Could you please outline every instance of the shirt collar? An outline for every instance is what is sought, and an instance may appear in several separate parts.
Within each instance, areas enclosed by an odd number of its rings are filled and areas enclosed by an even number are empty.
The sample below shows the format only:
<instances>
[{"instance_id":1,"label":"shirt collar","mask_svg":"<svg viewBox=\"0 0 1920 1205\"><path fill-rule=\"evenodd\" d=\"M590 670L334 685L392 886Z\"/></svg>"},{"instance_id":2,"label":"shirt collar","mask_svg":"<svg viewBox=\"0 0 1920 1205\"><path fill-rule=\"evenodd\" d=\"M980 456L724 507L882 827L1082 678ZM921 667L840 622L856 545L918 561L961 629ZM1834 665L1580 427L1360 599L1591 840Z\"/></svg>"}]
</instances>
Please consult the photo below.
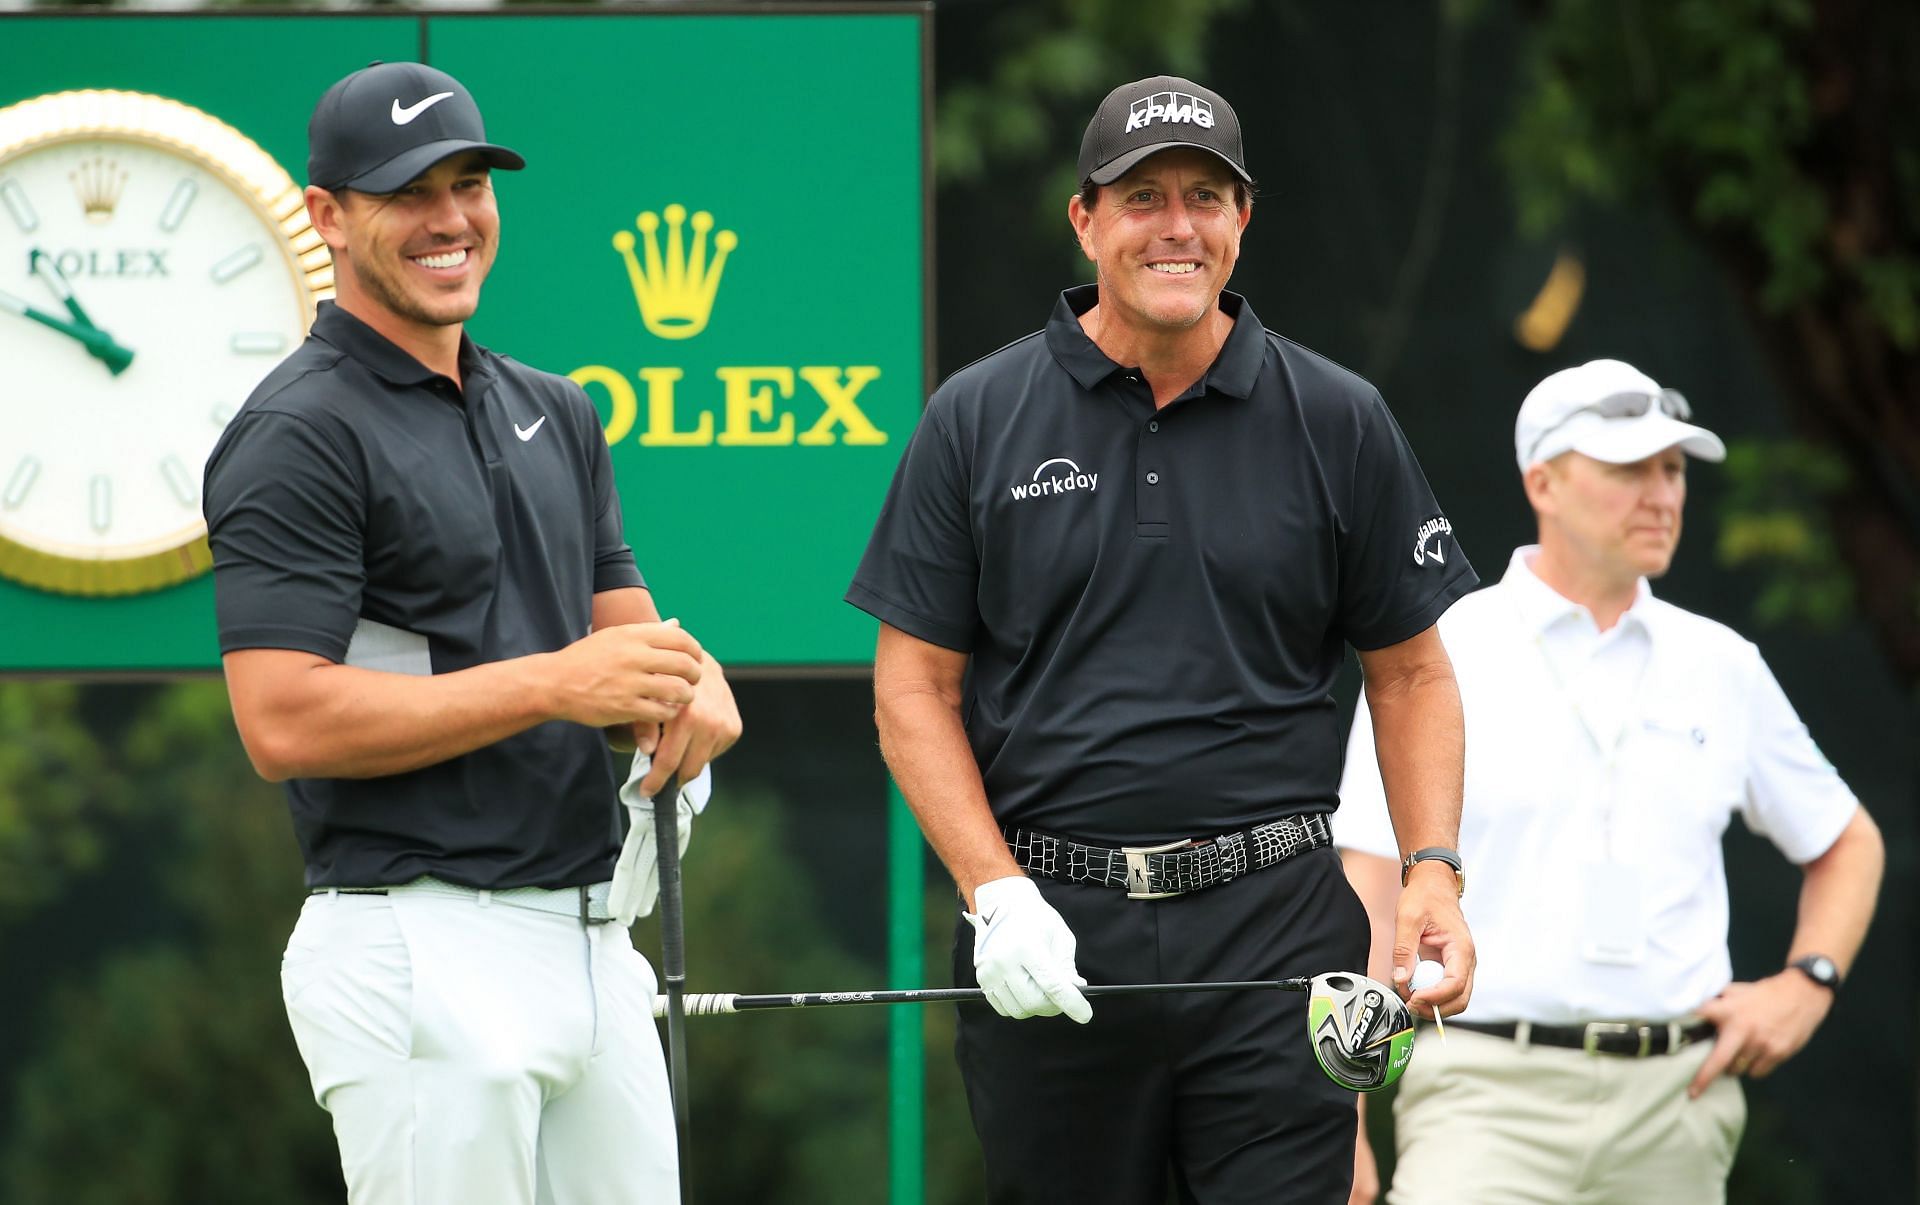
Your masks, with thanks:
<instances>
[{"instance_id":1,"label":"shirt collar","mask_svg":"<svg viewBox=\"0 0 1920 1205\"><path fill-rule=\"evenodd\" d=\"M318 306L310 334L362 364L393 385L404 387L418 386L443 376L429 368L362 320L332 301L321 301ZM473 342L463 329L459 355L460 368L469 393L476 381L490 381L493 375L485 350Z\"/></svg>"},{"instance_id":2,"label":"shirt collar","mask_svg":"<svg viewBox=\"0 0 1920 1205\"><path fill-rule=\"evenodd\" d=\"M1582 616L1588 624L1593 624L1590 609L1565 597L1541 580L1532 570L1530 562L1539 550L1538 544L1519 547L1513 552L1502 584L1512 595L1528 632L1535 635L1544 634L1558 623L1572 616ZM1634 624L1651 637L1649 619L1653 594L1644 576L1638 582L1635 600L1621 617L1620 624Z\"/></svg>"},{"instance_id":3,"label":"shirt collar","mask_svg":"<svg viewBox=\"0 0 1920 1205\"><path fill-rule=\"evenodd\" d=\"M1084 389L1092 389L1110 376L1127 368L1111 360L1087 335L1078 319L1098 303L1098 285L1089 284L1062 291L1044 332L1048 348L1058 362ZM1251 395L1265 357L1264 328L1243 296L1224 290L1219 299L1220 308L1236 320L1213 364L1198 386L1197 392L1216 392L1243 399Z\"/></svg>"}]
</instances>

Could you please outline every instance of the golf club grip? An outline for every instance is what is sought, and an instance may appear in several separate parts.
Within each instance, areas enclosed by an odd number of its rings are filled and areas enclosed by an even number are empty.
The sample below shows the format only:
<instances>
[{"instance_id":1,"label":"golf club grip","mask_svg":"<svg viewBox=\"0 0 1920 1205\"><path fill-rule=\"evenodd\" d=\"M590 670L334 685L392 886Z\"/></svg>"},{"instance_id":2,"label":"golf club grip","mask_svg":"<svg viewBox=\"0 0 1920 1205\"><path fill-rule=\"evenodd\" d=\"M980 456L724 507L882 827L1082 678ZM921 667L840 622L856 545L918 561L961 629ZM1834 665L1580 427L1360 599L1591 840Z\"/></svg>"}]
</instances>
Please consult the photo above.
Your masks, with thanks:
<instances>
[{"instance_id":1,"label":"golf club grip","mask_svg":"<svg viewBox=\"0 0 1920 1205\"><path fill-rule=\"evenodd\" d=\"M685 1016L708 1016L769 1009L871 1005L927 1004L951 1002L985 1002L985 992L978 988L933 988L918 989L751 995L732 993L696 993L681 998ZM1276 981L1226 981L1160 984L1092 985L1080 989L1088 997L1255 990L1279 990L1304 992L1310 989L1311 979L1303 977ZM666 1015L668 1001L656 996L653 1013L657 1018Z\"/></svg>"},{"instance_id":2,"label":"golf club grip","mask_svg":"<svg viewBox=\"0 0 1920 1205\"><path fill-rule=\"evenodd\" d=\"M664 1011L667 1019L667 1057L677 1153L679 1198L682 1205L692 1201L690 1134L690 1087L688 1081L683 998L686 973L684 939L684 924L678 820L681 783L679 772L672 773L655 797L653 811L659 884L658 900L662 935L662 977L665 987Z\"/></svg>"},{"instance_id":3,"label":"golf club grip","mask_svg":"<svg viewBox=\"0 0 1920 1205\"><path fill-rule=\"evenodd\" d=\"M681 777L675 772L656 795L653 811L658 869L662 940L662 978L669 988L685 985L685 966L683 902L677 816Z\"/></svg>"}]
</instances>

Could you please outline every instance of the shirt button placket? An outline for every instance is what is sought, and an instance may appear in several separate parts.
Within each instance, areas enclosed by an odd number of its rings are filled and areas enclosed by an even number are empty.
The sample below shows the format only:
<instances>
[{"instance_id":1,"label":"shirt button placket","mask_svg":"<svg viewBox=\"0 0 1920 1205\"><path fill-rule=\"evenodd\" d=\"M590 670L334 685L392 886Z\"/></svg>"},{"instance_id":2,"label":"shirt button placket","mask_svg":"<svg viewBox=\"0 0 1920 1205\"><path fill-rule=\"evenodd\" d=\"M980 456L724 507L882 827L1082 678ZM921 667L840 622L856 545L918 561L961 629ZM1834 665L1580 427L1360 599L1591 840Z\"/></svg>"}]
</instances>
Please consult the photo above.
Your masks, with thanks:
<instances>
[{"instance_id":1,"label":"shirt button placket","mask_svg":"<svg viewBox=\"0 0 1920 1205\"><path fill-rule=\"evenodd\" d=\"M1161 427L1160 419L1148 419L1137 442L1140 471L1136 487L1136 536L1164 538L1169 534L1169 515L1164 484L1163 443L1158 437Z\"/></svg>"}]
</instances>

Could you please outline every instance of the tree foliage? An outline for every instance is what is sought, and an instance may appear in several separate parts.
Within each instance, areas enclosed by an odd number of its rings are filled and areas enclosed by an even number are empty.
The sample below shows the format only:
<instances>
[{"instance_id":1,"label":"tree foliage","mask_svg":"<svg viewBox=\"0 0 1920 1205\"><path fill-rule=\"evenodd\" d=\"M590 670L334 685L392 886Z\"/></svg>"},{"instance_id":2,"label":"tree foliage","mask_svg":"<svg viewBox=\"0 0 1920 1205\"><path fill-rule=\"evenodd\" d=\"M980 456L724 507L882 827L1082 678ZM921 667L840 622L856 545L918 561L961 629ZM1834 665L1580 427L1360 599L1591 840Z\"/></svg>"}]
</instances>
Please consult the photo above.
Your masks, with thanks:
<instances>
[{"instance_id":1,"label":"tree foliage","mask_svg":"<svg viewBox=\"0 0 1920 1205\"><path fill-rule=\"evenodd\" d=\"M78 801L64 811L33 805L74 832L70 878L36 889L34 898L57 903L73 893L115 891L114 915L166 913L170 923L79 965L11 1017L33 1029L0 1141L0 1200L120 1205L271 1201L286 1205L336 1203L344 1196L329 1119L315 1103L281 1005L276 963L302 899L300 861L279 791L256 778L236 739L221 684L207 681L157 691L120 740L125 756L108 763L74 716L88 688L0 685L0 718L14 716L6 734L39 733L30 764L14 741L0 736L0 763L33 799L51 782ZM693 1019L690 1024L695 1182L706 1200L884 1201L886 1180L886 1010L848 1009ZM788 826L806 815L805 803L735 777L700 822L688 859L687 927L694 990L781 991L873 987L883 970L848 951L831 927L811 922L821 911L806 866L789 855ZM978 1200L976 1157L957 1091L930 1100L934 1202ZM140 829L153 889L88 872L116 835L85 801L95 794L128 801L118 833ZM659 950L656 923L643 921L634 934L641 951ZM13 842L11 858L43 847Z\"/></svg>"},{"instance_id":2,"label":"tree foliage","mask_svg":"<svg viewBox=\"0 0 1920 1205\"><path fill-rule=\"evenodd\" d=\"M1504 147L1525 223L1535 234L1562 227L1578 207L1654 200L1667 205L1708 245L1750 304L1750 315L1784 390L1801 447L1754 448L1730 467L1736 493L1765 508L1735 512L1721 553L1733 562L1768 566L1774 583L1760 595L1765 614L1831 619L1850 596L1869 620L1895 669L1909 685L1920 685L1920 352L1920 74L1920 6L1840 0L1533 0L1527 85ZM1825 580L1842 565L1851 583Z\"/></svg>"},{"instance_id":3,"label":"tree foliage","mask_svg":"<svg viewBox=\"0 0 1920 1205\"><path fill-rule=\"evenodd\" d=\"M101 862L114 819L125 812L126 796L115 790L103 748L89 731L79 708L80 691L74 684L55 682L0 682L0 928L50 899L73 875L93 869Z\"/></svg>"}]
</instances>

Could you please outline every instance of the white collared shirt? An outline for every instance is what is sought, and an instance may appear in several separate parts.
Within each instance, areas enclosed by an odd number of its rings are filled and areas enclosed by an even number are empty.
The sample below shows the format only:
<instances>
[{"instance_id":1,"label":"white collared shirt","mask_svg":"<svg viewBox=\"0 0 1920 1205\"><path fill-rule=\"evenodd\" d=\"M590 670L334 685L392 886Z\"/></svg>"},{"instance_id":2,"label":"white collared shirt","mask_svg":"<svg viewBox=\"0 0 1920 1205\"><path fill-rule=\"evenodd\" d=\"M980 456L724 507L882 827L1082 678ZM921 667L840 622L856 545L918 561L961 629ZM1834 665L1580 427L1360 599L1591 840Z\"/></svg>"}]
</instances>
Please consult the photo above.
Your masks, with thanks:
<instances>
[{"instance_id":1,"label":"white collared shirt","mask_svg":"<svg viewBox=\"0 0 1920 1205\"><path fill-rule=\"evenodd\" d=\"M1731 981L1722 834L1735 811L1797 864L1824 854L1851 819L1858 802L1816 746L1753 645L1720 624L1655 599L1643 580L1636 601L1613 628L1602 634L1585 608L1559 595L1532 574L1532 547L1516 550L1503 581L1458 601L1438 623L1460 686L1466 722L1466 775L1460 846L1469 887L1462 904L1480 956L1469 1019L1564 1023L1600 1019L1665 1019L1689 1013ZM1333 835L1341 847L1399 860L1377 764L1370 715L1362 699L1349 745ZM1589 935L1583 881L1589 864L1632 868L1646 944L1636 966L1592 961L1582 952Z\"/></svg>"}]
</instances>

